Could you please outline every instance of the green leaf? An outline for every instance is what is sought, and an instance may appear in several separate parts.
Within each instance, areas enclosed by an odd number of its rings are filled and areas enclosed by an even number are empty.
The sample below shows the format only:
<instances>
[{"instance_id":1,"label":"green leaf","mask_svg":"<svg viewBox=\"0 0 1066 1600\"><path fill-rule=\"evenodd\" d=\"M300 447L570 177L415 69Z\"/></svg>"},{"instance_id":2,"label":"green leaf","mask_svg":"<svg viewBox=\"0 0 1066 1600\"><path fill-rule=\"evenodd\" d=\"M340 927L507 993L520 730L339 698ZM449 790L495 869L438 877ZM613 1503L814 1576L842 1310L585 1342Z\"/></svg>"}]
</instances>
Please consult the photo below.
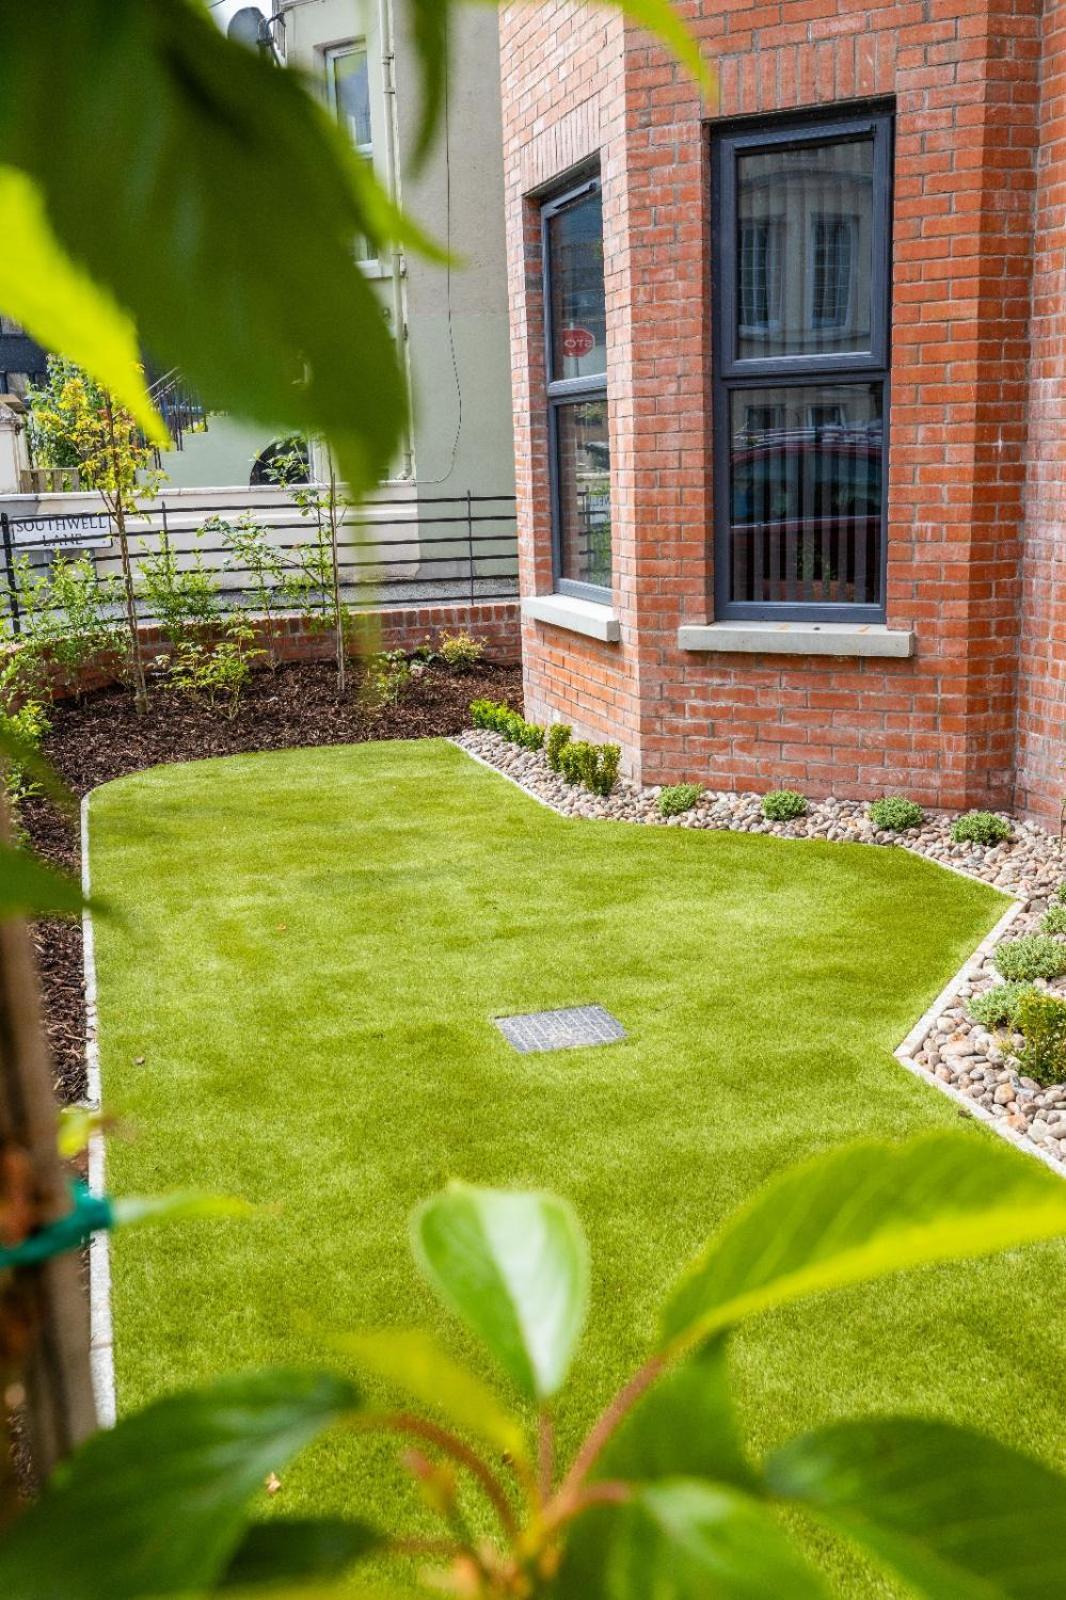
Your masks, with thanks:
<instances>
[{"instance_id":1,"label":"green leaf","mask_svg":"<svg viewBox=\"0 0 1066 1600\"><path fill-rule=\"evenodd\" d=\"M687 26L672 0L615 0L630 21L638 25L659 39L689 71L705 94L712 90L714 83L712 68L702 59L698 42Z\"/></svg>"},{"instance_id":2,"label":"green leaf","mask_svg":"<svg viewBox=\"0 0 1066 1600\"><path fill-rule=\"evenodd\" d=\"M676 1477L711 1480L750 1488L756 1479L739 1441L731 1397L725 1337L716 1340L662 1376L626 1417L598 1461L593 1475L598 1479L619 1479L636 1483Z\"/></svg>"},{"instance_id":3,"label":"green leaf","mask_svg":"<svg viewBox=\"0 0 1066 1600\"><path fill-rule=\"evenodd\" d=\"M1066 1184L1042 1167L990 1137L937 1133L899 1147L882 1142L849 1145L787 1171L767 1185L731 1219L690 1266L667 1300L662 1317L662 1345L676 1350L767 1310L828 1289L841 1288L925 1264L977 1257L1066 1234Z\"/></svg>"},{"instance_id":4,"label":"green leaf","mask_svg":"<svg viewBox=\"0 0 1066 1600\"><path fill-rule=\"evenodd\" d=\"M828 1593L766 1507L733 1489L685 1479L667 1479L641 1490L630 1503L586 1512L574 1526L553 1595L560 1600L738 1600L766 1600L769 1595L789 1600L826 1600Z\"/></svg>"},{"instance_id":5,"label":"green leaf","mask_svg":"<svg viewBox=\"0 0 1066 1600\"><path fill-rule=\"evenodd\" d=\"M290 1458L325 1429L359 1407L355 1386L331 1375L280 1370L221 1380L201 1389L165 1398L90 1438L57 1473L45 1493L7 1533L0 1545L0 1591L7 1600L124 1600L138 1596L192 1592L211 1585L226 1568L247 1522L247 1503L271 1471L281 1472Z\"/></svg>"},{"instance_id":6,"label":"green leaf","mask_svg":"<svg viewBox=\"0 0 1066 1600\"><path fill-rule=\"evenodd\" d=\"M354 1358L360 1368L381 1378L499 1452L520 1460L527 1458L527 1447L521 1423L502 1406L490 1389L445 1351L431 1335L415 1329L361 1332L337 1336L330 1342Z\"/></svg>"},{"instance_id":7,"label":"green leaf","mask_svg":"<svg viewBox=\"0 0 1066 1600\"><path fill-rule=\"evenodd\" d=\"M46 865L27 852L0 842L0 918L6 919L17 916L68 913L81 913L85 904L80 887L76 881Z\"/></svg>"},{"instance_id":8,"label":"green leaf","mask_svg":"<svg viewBox=\"0 0 1066 1600\"><path fill-rule=\"evenodd\" d=\"M411 1223L416 1257L425 1276L443 1299L480 1337L525 1397L541 1401L555 1393L564 1381L587 1315L589 1274L587 1247L581 1227L569 1204L555 1196L541 1193L512 1193L456 1184L418 1209Z\"/></svg>"},{"instance_id":9,"label":"green leaf","mask_svg":"<svg viewBox=\"0 0 1066 1600\"><path fill-rule=\"evenodd\" d=\"M61 1158L67 1160L74 1158L88 1145L94 1133L105 1126L106 1120L104 1112L76 1105L60 1107L58 1116L59 1123L57 1141L58 1152Z\"/></svg>"},{"instance_id":10,"label":"green leaf","mask_svg":"<svg viewBox=\"0 0 1066 1600\"><path fill-rule=\"evenodd\" d=\"M1039 1600L1066 1593L1066 1478L1021 1453L973 1431L941 1422L906 1418L877 1418L835 1424L794 1440L767 1461L767 1477L774 1492L805 1504L907 1580L919 1594L938 1600Z\"/></svg>"},{"instance_id":11,"label":"green leaf","mask_svg":"<svg viewBox=\"0 0 1066 1600\"><path fill-rule=\"evenodd\" d=\"M334 1577L382 1543L382 1536L369 1525L345 1518L332 1517L317 1519L279 1519L249 1526L224 1575L220 1587L227 1589L267 1584L274 1585L294 1579Z\"/></svg>"},{"instance_id":12,"label":"green leaf","mask_svg":"<svg viewBox=\"0 0 1066 1600\"><path fill-rule=\"evenodd\" d=\"M377 296L353 257L353 238L360 233L379 245L384 206L367 203L373 187L341 131L292 71L280 70L222 35L203 6L190 0L59 0L51 5L22 7L5 30L0 62L0 160L30 175L43 192L51 226L68 254L135 317L142 341L158 363L178 366L208 407L234 411L277 431L326 432L353 491L377 481L388 465L407 414L400 359ZM38 330L53 344L63 330L52 325ZM44 300L52 295L51 279L41 285Z\"/></svg>"},{"instance_id":13,"label":"green leaf","mask_svg":"<svg viewBox=\"0 0 1066 1600\"><path fill-rule=\"evenodd\" d=\"M254 1209L249 1203L237 1197L189 1191L154 1196L126 1196L112 1198L111 1205L114 1226L131 1226L149 1223L250 1216Z\"/></svg>"},{"instance_id":14,"label":"green leaf","mask_svg":"<svg viewBox=\"0 0 1066 1600\"><path fill-rule=\"evenodd\" d=\"M23 172L0 166L0 235L18 245L0 252L0 306L23 325L31 335L54 350L60 350L109 387L117 399L130 411L150 439L164 446L169 442L166 428L151 403L145 387L135 327L130 317L64 252L50 225L38 186Z\"/></svg>"},{"instance_id":15,"label":"green leaf","mask_svg":"<svg viewBox=\"0 0 1066 1600\"><path fill-rule=\"evenodd\" d=\"M5 764L20 767L37 782L59 809L68 812L76 811L76 803L70 791L58 777L50 764L41 754L36 744L15 732L10 725L4 726L0 721L0 756L6 758Z\"/></svg>"}]
</instances>

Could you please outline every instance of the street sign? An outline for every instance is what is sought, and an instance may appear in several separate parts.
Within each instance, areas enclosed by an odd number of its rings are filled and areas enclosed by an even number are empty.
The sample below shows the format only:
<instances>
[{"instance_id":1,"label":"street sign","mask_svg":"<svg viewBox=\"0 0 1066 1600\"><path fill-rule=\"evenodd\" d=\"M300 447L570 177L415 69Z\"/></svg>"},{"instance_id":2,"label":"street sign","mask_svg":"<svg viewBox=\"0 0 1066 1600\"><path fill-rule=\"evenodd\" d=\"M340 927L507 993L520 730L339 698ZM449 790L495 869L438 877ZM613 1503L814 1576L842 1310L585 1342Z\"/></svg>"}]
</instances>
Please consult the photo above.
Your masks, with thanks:
<instances>
[{"instance_id":1,"label":"street sign","mask_svg":"<svg viewBox=\"0 0 1066 1600\"><path fill-rule=\"evenodd\" d=\"M595 346L595 337L588 329L578 326L568 326L561 330L562 351L565 357L580 358L589 354Z\"/></svg>"},{"instance_id":2,"label":"street sign","mask_svg":"<svg viewBox=\"0 0 1066 1600\"><path fill-rule=\"evenodd\" d=\"M34 517L7 519L15 548L96 548L110 545L112 537L111 516L105 512L43 515Z\"/></svg>"}]
</instances>

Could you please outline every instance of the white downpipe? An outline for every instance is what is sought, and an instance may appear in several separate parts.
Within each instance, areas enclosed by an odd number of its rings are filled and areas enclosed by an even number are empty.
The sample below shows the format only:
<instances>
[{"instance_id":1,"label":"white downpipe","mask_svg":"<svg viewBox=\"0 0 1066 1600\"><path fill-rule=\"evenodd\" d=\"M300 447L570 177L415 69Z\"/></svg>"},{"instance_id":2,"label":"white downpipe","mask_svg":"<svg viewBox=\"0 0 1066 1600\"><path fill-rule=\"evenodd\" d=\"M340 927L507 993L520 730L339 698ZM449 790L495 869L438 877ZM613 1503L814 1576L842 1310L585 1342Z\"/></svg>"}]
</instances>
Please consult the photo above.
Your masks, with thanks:
<instances>
[{"instance_id":1,"label":"white downpipe","mask_svg":"<svg viewBox=\"0 0 1066 1600\"><path fill-rule=\"evenodd\" d=\"M378 7L385 122L387 184L391 197L398 208L402 208L402 187L395 70L395 34L392 0L378 0ZM402 245L393 248L391 282L394 335L403 367L408 398L403 445L402 480L413 480L415 475L413 452L412 376L407 322L406 263Z\"/></svg>"}]
</instances>

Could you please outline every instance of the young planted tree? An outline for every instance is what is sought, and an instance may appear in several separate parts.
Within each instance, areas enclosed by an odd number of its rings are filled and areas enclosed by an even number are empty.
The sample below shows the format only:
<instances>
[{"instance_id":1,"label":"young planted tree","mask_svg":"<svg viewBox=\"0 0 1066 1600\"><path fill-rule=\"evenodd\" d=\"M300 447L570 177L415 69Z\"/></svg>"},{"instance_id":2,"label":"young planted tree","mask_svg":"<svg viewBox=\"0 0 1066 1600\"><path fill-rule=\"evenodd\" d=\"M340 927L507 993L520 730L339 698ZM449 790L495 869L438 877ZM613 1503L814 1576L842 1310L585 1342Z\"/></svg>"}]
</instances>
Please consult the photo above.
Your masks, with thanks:
<instances>
[{"instance_id":1,"label":"young planted tree","mask_svg":"<svg viewBox=\"0 0 1066 1600\"><path fill-rule=\"evenodd\" d=\"M324 482L303 481L308 459L300 448L277 454L270 469L276 482L287 487L302 517L315 520L313 539L295 545L292 562L281 583L284 594L302 608L311 623L333 633L338 695L346 693L347 673L345 626L346 613L341 594L340 561L340 535L354 503L340 484L332 454L327 448L327 475Z\"/></svg>"},{"instance_id":2,"label":"young planted tree","mask_svg":"<svg viewBox=\"0 0 1066 1600\"><path fill-rule=\"evenodd\" d=\"M143 713L148 703L143 649L138 632L136 580L131 553L130 521L157 492L161 476L154 466L154 453L133 413L107 389L66 362L51 362L45 388L31 392L31 412L37 452L44 465L77 463L82 487L97 490L114 522L119 551L123 597L129 642L129 661L137 710Z\"/></svg>"}]
</instances>

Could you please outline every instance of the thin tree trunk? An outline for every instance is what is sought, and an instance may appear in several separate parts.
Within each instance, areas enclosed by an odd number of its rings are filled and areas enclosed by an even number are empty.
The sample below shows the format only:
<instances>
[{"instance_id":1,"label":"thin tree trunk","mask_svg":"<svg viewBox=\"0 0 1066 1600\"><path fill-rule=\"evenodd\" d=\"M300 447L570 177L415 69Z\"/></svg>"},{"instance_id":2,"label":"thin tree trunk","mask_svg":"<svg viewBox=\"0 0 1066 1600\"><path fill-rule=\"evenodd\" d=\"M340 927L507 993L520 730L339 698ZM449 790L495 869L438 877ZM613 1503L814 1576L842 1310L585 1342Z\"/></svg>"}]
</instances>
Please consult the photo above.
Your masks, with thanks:
<instances>
[{"instance_id":1,"label":"thin tree trunk","mask_svg":"<svg viewBox=\"0 0 1066 1600\"><path fill-rule=\"evenodd\" d=\"M331 550L333 597L336 643L337 681L339 695L343 696L346 691L346 655L343 611L341 601L338 546L337 483L335 470L331 457L330 464L329 497L329 523Z\"/></svg>"},{"instance_id":2,"label":"thin tree trunk","mask_svg":"<svg viewBox=\"0 0 1066 1600\"><path fill-rule=\"evenodd\" d=\"M113 404L109 393L105 398L105 403L114 487L111 507L117 526L124 591L127 626L130 634L131 662L134 684L134 699L136 712L143 715L147 710L148 700L143 657L138 629L135 586L126 527L124 499L122 489L114 422Z\"/></svg>"},{"instance_id":3,"label":"thin tree trunk","mask_svg":"<svg viewBox=\"0 0 1066 1600\"><path fill-rule=\"evenodd\" d=\"M68 1253L11 1274L0 1295L0 1359L6 1415L17 1405L23 1419L29 1464L40 1481L97 1426L90 1373L88 1311L77 1253ZM57 1148L57 1113L48 1054L41 1026L37 983L28 931L21 921L0 923L0 1223L9 1244L64 1214L72 1203ZM0 1524L18 1509L18 1489L7 1453L0 1477ZM0 819L0 834L7 835L6 813Z\"/></svg>"}]
</instances>

